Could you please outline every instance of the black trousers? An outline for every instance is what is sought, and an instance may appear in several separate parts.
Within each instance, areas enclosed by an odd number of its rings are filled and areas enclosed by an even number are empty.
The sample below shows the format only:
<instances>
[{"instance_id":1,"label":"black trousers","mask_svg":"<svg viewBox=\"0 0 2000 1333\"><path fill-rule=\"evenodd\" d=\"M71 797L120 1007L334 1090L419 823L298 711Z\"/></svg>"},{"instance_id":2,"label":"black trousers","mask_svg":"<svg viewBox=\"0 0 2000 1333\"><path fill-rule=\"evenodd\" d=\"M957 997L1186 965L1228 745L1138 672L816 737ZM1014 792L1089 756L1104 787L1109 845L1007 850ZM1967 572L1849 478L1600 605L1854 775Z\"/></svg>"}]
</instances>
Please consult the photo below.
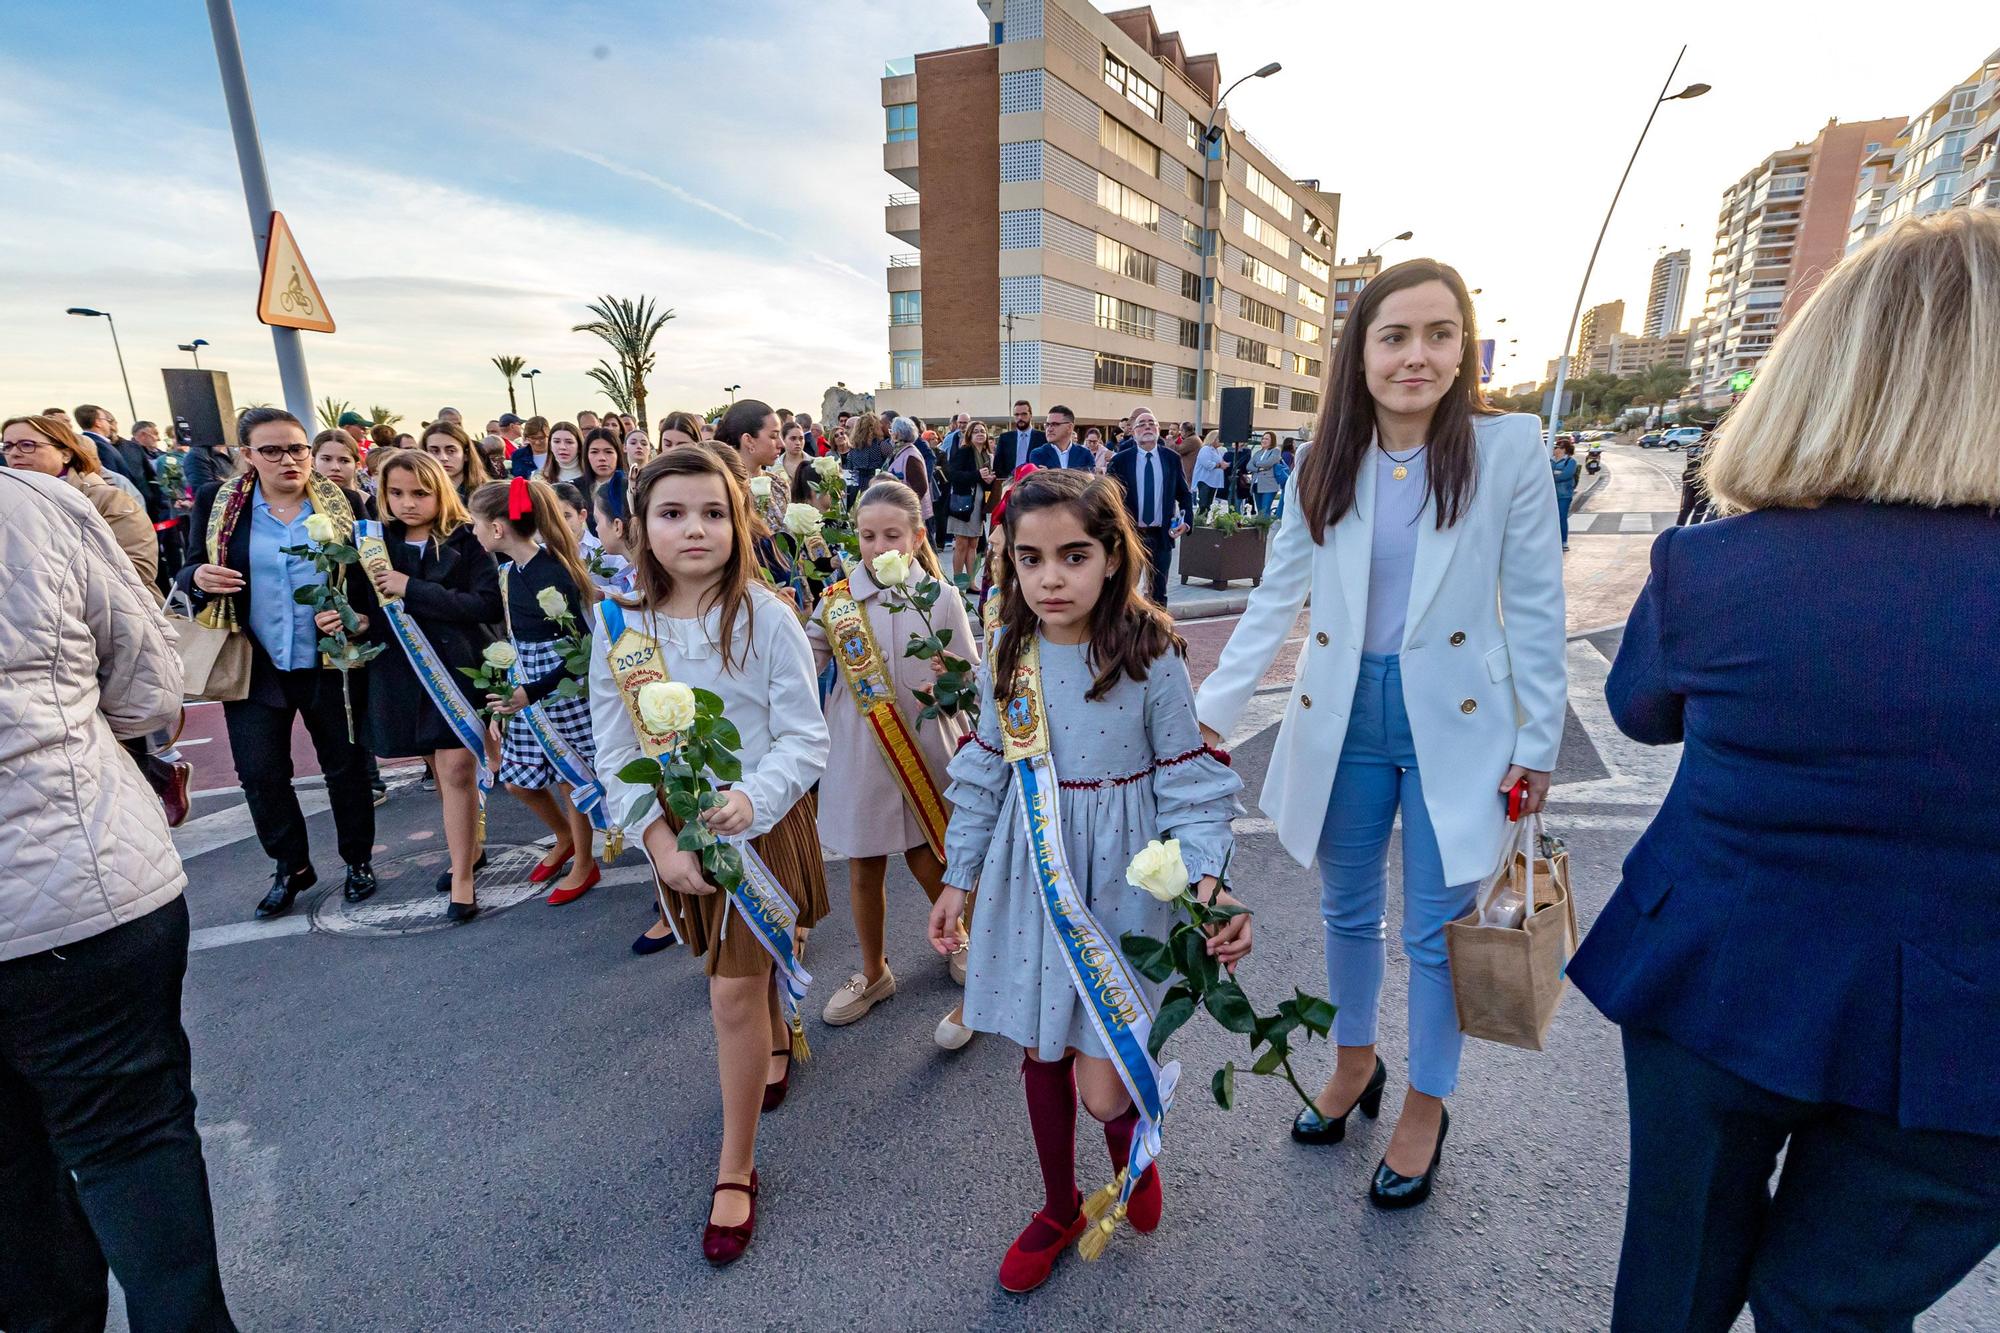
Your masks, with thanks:
<instances>
[{"instance_id":1,"label":"black trousers","mask_svg":"<svg viewBox=\"0 0 2000 1333\"><path fill-rule=\"evenodd\" d=\"M347 866L369 863L376 826L367 752L349 739L337 673L313 669L272 673L282 693L284 706L273 706L253 698L225 703L223 709L237 776L264 852L285 872L296 872L312 865L305 819L293 787L292 730L294 716L302 718L320 762L336 827L339 855ZM366 705L359 680L354 691L357 720Z\"/></svg>"},{"instance_id":2,"label":"black trousers","mask_svg":"<svg viewBox=\"0 0 2000 1333\"><path fill-rule=\"evenodd\" d=\"M1163 610L1168 604L1168 574L1172 559L1174 541L1166 527L1139 528L1139 533L1150 564L1150 596Z\"/></svg>"},{"instance_id":3,"label":"black trousers","mask_svg":"<svg viewBox=\"0 0 2000 1333\"><path fill-rule=\"evenodd\" d=\"M12 1333L102 1333L108 1308L107 1270L118 1274L134 1333L234 1330L220 1280L207 1174L195 1123L188 1043L179 1018L189 934L185 900L178 899L98 936L0 964L0 1327Z\"/></svg>"},{"instance_id":4,"label":"black trousers","mask_svg":"<svg viewBox=\"0 0 2000 1333\"><path fill-rule=\"evenodd\" d=\"M1753 1085L1661 1036L1628 1028L1623 1032L1630 1112L1630 1195L1612 1318L1613 1332L1728 1330L1747 1301L1760 1333L1905 1330L2000 1243L2000 1137L1900 1128L1888 1117L1841 1106L1796 1101ZM1785 1162L1773 1190L1770 1181L1782 1148Z\"/></svg>"}]
</instances>

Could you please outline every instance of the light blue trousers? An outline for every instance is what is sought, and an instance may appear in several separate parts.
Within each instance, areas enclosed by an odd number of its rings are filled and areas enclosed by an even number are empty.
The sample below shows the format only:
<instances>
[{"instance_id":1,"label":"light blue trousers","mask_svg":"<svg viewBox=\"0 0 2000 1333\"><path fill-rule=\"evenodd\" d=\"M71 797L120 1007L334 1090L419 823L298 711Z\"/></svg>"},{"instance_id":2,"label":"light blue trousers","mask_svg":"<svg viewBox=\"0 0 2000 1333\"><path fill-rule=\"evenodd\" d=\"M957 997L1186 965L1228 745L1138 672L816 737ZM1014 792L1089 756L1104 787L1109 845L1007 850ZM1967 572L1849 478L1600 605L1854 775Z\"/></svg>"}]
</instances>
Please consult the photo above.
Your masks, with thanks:
<instances>
[{"instance_id":1,"label":"light blue trousers","mask_svg":"<svg viewBox=\"0 0 2000 1333\"><path fill-rule=\"evenodd\" d=\"M1333 1039L1340 1045L1363 1046L1376 1043L1380 995L1386 964L1387 851L1398 808L1403 816L1403 949L1409 960L1409 1083L1415 1090L1442 1098L1455 1092L1463 1039L1457 1024L1444 932L1445 924L1471 910L1478 883L1446 886L1435 834L1427 812L1405 705L1397 656L1365 653L1317 851L1330 995L1337 1009Z\"/></svg>"}]
</instances>

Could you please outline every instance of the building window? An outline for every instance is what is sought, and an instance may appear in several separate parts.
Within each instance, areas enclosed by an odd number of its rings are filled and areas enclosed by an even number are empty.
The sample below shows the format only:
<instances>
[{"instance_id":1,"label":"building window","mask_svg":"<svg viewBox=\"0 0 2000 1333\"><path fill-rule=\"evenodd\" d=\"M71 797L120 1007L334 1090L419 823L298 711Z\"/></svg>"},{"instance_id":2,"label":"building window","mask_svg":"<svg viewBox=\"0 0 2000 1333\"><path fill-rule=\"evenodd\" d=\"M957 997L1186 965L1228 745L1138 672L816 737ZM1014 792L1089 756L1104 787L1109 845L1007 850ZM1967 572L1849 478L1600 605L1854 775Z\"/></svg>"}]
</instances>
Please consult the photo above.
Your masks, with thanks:
<instances>
[{"instance_id":1,"label":"building window","mask_svg":"<svg viewBox=\"0 0 2000 1333\"><path fill-rule=\"evenodd\" d=\"M1301 319L1296 325L1296 335L1301 341L1316 344L1322 342L1323 330L1320 325Z\"/></svg>"},{"instance_id":2,"label":"building window","mask_svg":"<svg viewBox=\"0 0 2000 1333\"><path fill-rule=\"evenodd\" d=\"M1157 230L1159 223L1159 207L1158 203L1126 185L1100 173L1097 177L1097 202L1104 208L1135 224L1150 230Z\"/></svg>"},{"instance_id":3,"label":"building window","mask_svg":"<svg viewBox=\"0 0 2000 1333\"><path fill-rule=\"evenodd\" d=\"M1106 84L1122 95L1133 105L1157 120L1161 114L1161 94L1159 89L1105 48L1103 55L1103 74Z\"/></svg>"},{"instance_id":4,"label":"building window","mask_svg":"<svg viewBox=\"0 0 2000 1333\"><path fill-rule=\"evenodd\" d=\"M1331 271L1330 264L1310 253L1302 250L1300 256L1300 262L1307 272L1319 279L1323 283L1330 279Z\"/></svg>"},{"instance_id":5,"label":"building window","mask_svg":"<svg viewBox=\"0 0 2000 1333\"><path fill-rule=\"evenodd\" d=\"M1264 384L1262 388L1260 397L1261 407L1274 409L1280 407L1282 390L1281 386L1274 384Z\"/></svg>"},{"instance_id":6,"label":"building window","mask_svg":"<svg viewBox=\"0 0 2000 1333\"><path fill-rule=\"evenodd\" d=\"M1185 192L1190 203L1200 205L1202 197L1202 179L1196 172L1186 171L1183 176Z\"/></svg>"},{"instance_id":7,"label":"building window","mask_svg":"<svg viewBox=\"0 0 2000 1333\"><path fill-rule=\"evenodd\" d=\"M1203 234L1202 230L1193 219L1184 217L1181 221L1182 239L1184 245L1190 250L1198 254L1202 252L1202 246Z\"/></svg>"},{"instance_id":8,"label":"building window","mask_svg":"<svg viewBox=\"0 0 2000 1333\"><path fill-rule=\"evenodd\" d=\"M1307 285L1301 284L1298 294L1301 303L1318 314L1322 315L1326 314L1326 299L1324 294Z\"/></svg>"},{"instance_id":9,"label":"building window","mask_svg":"<svg viewBox=\"0 0 2000 1333\"><path fill-rule=\"evenodd\" d=\"M1334 303L1334 309L1336 313L1344 315L1348 312L1350 303L1347 298L1337 298Z\"/></svg>"},{"instance_id":10,"label":"building window","mask_svg":"<svg viewBox=\"0 0 2000 1333\"><path fill-rule=\"evenodd\" d=\"M1251 238L1271 250L1282 258L1289 258L1291 254L1291 240L1274 224L1245 209L1243 226L1245 233Z\"/></svg>"},{"instance_id":11,"label":"building window","mask_svg":"<svg viewBox=\"0 0 2000 1333\"><path fill-rule=\"evenodd\" d=\"M1321 221L1308 211L1303 216L1303 223L1308 239L1316 244L1331 248L1332 242L1331 234Z\"/></svg>"},{"instance_id":12,"label":"building window","mask_svg":"<svg viewBox=\"0 0 2000 1333\"><path fill-rule=\"evenodd\" d=\"M1290 393L1290 405L1292 411L1300 413L1317 413L1319 406L1319 394L1315 391L1292 389Z\"/></svg>"},{"instance_id":13,"label":"building window","mask_svg":"<svg viewBox=\"0 0 2000 1333\"><path fill-rule=\"evenodd\" d=\"M1181 275L1181 294L1184 299L1196 302L1200 302L1202 298L1202 283L1200 274L1192 271L1182 270Z\"/></svg>"},{"instance_id":14,"label":"building window","mask_svg":"<svg viewBox=\"0 0 2000 1333\"><path fill-rule=\"evenodd\" d=\"M1196 380L1197 372L1193 368L1176 367L1176 397L1190 401L1196 397Z\"/></svg>"},{"instance_id":15,"label":"building window","mask_svg":"<svg viewBox=\"0 0 2000 1333\"><path fill-rule=\"evenodd\" d=\"M1281 358L1278 349L1260 340L1237 337L1235 355L1239 359L1272 369L1278 369L1281 365Z\"/></svg>"},{"instance_id":16,"label":"building window","mask_svg":"<svg viewBox=\"0 0 2000 1333\"><path fill-rule=\"evenodd\" d=\"M921 323L921 292L917 291L891 292L892 311L891 316L891 325L913 325Z\"/></svg>"},{"instance_id":17,"label":"building window","mask_svg":"<svg viewBox=\"0 0 2000 1333\"><path fill-rule=\"evenodd\" d=\"M1246 320L1276 332L1283 332L1284 316L1277 308L1246 296L1241 298L1241 316Z\"/></svg>"},{"instance_id":18,"label":"building window","mask_svg":"<svg viewBox=\"0 0 2000 1333\"><path fill-rule=\"evenodd\" d=\"M1155 178L1159 175L1160 149L1107 113L1100 111L1100 143L1125 161Z\"/></svg>"},{"instance_id":19,"label":"building window","mask_svg":"<svg viewBox=\"0 0 2000 1333\"><path fill-rule=\"evenodd\" d=\"M892 353L892 387L900 389L912 389L922 387L922 350L901 350Z\"/></svg>"},{"instance_id":20,"label":"building window","mask_svg":"<svg viewBox=\"0 0 2000 1333\"><path fill-rule=\"evenodd\" d=\"M1250 190L1287 220L1291 220L1294 214L1294 200L1275 183L1265 176L1252 164L1246 162L1246 180Z\"/></svg>"},{"instance_id":21,"label":"building window","mask_svg":"<svg viewBox=\"0 0 2000 1333\"><path fill-rule=\"evenodd\" d=\"M1096 387L1105 388L1150 391L1152 384L1153 362L1104 353L1097 353L1095 357L1093 382Z\"/></svg>"},{"instance_id":22,"label":"building window","mask_svg":"<svg viewBox=\"0 0 2000 1333\"><path fill-rule=\"evenodd\" d=\"M1098 293L1095 298L1097 327L1151 340L1155 335L1155 312L1143 305Z\"/></svg>"},{"instance_id":23,"label":"building window","mask_svg":"<svg viewBox=\"0 0 2000 1333\"><path fill-rule=\"evenodd\" d=\"M1302 354L1292 353L1293 373L1318 380L1323 370L1323 363L1319 358L1309 357Z\"/></svg>"},{"instance_id":24,"label":"building window","mask_svg":"<svg viewBox=\"0 0 2000 1333\"><path fill-rule=\"evenodd\" d=\"M1287 280L1284 274L1272 266L1247 254L1238 254L1238 267L1240 274L1271 291L1282 294L1287 290Z\"/></svg>"},{"instance_id":25,"label":"building window","mask_svg":"<svg viewBox=\"0 0 2000 1333\"><path fill-rule=\"evenodd\" d=\"M1107 271L1136 279L1150 286L1157 284L1157 262L1154 257L1109 237L1097 235L1097 265Z\"/></svg>"},{"instance_id":26,"label":"building window","mask_svg":"<svg viewBox=\"0 0 2000 1333\"><path fill-rule=\"evenodd\" d=\"M891 105L885 108L887 123L887 142L913 141L917 136L917 106L913 103Z\"/></svg>"},{"instance_id":27,"label":"building window","mask_svg":"<svg viewBox=\"0 0 2000 1333\"><path fill-rule=\"evenodd\" d=\"M1186 117L1185 139L1186 145L1192 151L1200 152L1200 141L1204 131L1204 125L1191 115Z\"/></svg>"},{"instance_id":28,"label":"building window","mask_svg":"<svg viewBox=\"0 0 2000 1333\"><path fill-rule=\"evenodd\" d=\"M1179 326L1178 337L1179 345L1185 348L1198 350L1201 342L1201 324L1197 321L1181 318L1178 322Z\"/></svg>"}]
</instances>

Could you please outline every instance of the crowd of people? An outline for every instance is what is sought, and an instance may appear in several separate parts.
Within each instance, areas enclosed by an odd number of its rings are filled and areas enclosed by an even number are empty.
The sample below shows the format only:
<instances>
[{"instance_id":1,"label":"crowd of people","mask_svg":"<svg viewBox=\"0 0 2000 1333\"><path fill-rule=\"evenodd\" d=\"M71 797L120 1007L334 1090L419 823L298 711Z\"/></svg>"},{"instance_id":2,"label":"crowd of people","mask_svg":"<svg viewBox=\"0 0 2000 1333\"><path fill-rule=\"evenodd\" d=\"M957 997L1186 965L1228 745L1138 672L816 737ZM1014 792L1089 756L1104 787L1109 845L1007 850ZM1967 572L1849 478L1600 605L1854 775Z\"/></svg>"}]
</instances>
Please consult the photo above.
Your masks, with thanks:
<instances>
[{"instance_id":1,"label":"crowd of people","mask_svg":"<svg viewBox=\"0 0 2000 1333\"><path fill-rule=\"evenodd\" d=\"M278 408L244 413L232 460L157 512L180 515L178 564L133 519L162 477L95 407L8 420L0 564L39 573L7 584L5 714L34 724L4 769L0 913L0 1128L33 1262L0 1264L0 1323L37 1326L103 1308L106 1264L159 1328L227 1328L177 1008L188 926L162 804L109 747L170 729L182 682L159 597L169 586L201 624L248 640L248 682L223 705L240 781L273 874L255 912L280 915L317 874L290 772L294 718L319 752L349 899L374 894L374 761L425 758L451 863L436 885L454 921L475 917L488 790L519 798L554 837L532 875L558 906L589 892L624 839L643 849L658 890L636 953L685 948L707 975L722 1114L704 1256L734 1263L756 1234L759 1122L786 1103L805 1036L803 951L831 910L825 853L844 859L860 958L817 1015L834 1027L862 1021L898 984L884 945L887 861L900 855L928 899L927 939L963 992L934 1035L949 1050L986 1035L1019 1047L1027 1122L1044 1198L997 1265L1005 1290L1036 1288L1070 1245L1163 1224L1160 1068L1128 1024L1165 986L1124 968L1115 940L1170 930L1181 891L1216 913L1196 950L1231 972L1252 954L1254 916L1228 889L1242 784L1222 747L1305 612L1308 632L1260 801L1286 854L1318 872L1335 1061L1290 1136L1329 1149L1401 1083L1395 1127L1362 1195L1383 1210L1422 1206L1437 1184L1464 1052L1445 926L1468 913L1516 814L1542 810L1564 733L1567 687L1561 520L1537 421L1485 407L1471 296L1453 268L1413 259L1369 282L1335 351L1314 444L1296 453L1268 434L1241 459L1136 407L1108 441L1061 406L932 431L894 412L845 414L828 428L745 398L710 420L616 416L498 417L478 440L449 408L403 440L376 441L359 419L318 434ZM1786 332L1704 463L1722 519L1662 536L1609 683L1612 715L1639 742L1684 744L1680 776L1569 971L1623 1034L1631 1114L1631 1193L1612 1327L1726 1329L1746 1303L1768 1327L1902 1329L2000 1243L2000 1066L1985 1039L1996 1005L2000 691L1988 628L2000 622L2000 216L1902 223L1834 271ZM1170 545L1202 507L1239 485L1252 507L1283 511L1250 605L1198 690L1163 599ZM1407 1057L1380 1049L1389 839L1401 822ZM1112 1184L1085 1200L1074 1145L1078 1102L1101 1124ZM1176 845L1172 892L1142 891L1141 853ZM139 472L137 501L103 477L113 458Z\"/></svg>"}]
</instances>

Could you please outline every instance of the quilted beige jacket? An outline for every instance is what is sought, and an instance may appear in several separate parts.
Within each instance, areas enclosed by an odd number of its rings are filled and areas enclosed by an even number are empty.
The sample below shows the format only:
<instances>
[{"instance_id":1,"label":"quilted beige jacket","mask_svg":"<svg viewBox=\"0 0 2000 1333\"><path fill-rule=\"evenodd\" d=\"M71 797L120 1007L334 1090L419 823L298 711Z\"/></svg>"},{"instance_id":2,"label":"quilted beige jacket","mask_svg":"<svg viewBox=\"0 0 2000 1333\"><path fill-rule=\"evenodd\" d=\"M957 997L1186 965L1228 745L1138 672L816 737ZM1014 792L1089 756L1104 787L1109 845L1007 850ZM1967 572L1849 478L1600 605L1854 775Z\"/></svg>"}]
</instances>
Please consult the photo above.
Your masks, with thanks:
<instances>
[{"instance_id":1,"label":"quilted beige jacket","mask_svg":"<svg viewBox=\"0 0 2000 1333\"><path fill-rule=\"evenodd\" d=\"M0 471L0 961L34 954L95 935L149 913L181 893L187 880L156 795L117 741L172 726L181 705L182 670L170 627L105 523L85 496L62 480L10 468Z\"/></svg>"}]
</instances>

